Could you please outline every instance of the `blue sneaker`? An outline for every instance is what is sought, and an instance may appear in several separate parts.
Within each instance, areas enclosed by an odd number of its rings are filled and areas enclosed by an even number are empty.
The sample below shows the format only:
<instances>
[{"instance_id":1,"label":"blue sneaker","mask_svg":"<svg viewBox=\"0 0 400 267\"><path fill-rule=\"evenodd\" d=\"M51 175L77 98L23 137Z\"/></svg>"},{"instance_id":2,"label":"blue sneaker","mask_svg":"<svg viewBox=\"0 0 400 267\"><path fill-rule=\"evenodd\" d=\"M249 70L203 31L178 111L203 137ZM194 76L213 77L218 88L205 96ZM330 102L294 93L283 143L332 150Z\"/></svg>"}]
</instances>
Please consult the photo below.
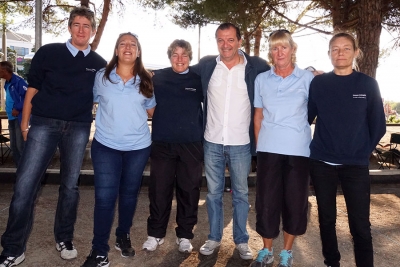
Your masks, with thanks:
<instances>
[{"instance_id":1,"label":"blue sneaker","mask_svg":"<svg viewBox=\"0 0 400 267\"><path fill-rule=\"evenodd\" d=\"M274 261L273 250L273 248L270 252L267 248L264 248L258 252L258 255L256 259L250 266L251 267L272 267Z\"/></svg>"},{"instance_id":2,"label":"blue sneaker","mask_svg":"<svg viewBox=\"0 0 400 267\"><path fill-rule=\"evenodd\" d=\"M282 250L279 256L280 256L280 261L278 267L292 267L293 259L292 251L290 250Z\"/></svg>"}]
</instances>

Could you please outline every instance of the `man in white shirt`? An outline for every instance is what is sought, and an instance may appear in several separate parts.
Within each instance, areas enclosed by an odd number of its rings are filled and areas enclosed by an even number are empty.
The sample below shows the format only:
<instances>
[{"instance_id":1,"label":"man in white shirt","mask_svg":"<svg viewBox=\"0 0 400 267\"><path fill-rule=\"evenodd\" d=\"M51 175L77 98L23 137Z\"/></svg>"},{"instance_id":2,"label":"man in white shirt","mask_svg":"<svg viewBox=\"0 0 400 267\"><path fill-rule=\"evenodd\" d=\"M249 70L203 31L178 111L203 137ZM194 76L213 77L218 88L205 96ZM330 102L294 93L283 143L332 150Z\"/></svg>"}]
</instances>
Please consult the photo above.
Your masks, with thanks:
<instances>
[{"instance_id":1,"label":"man in white shirt","mask_svg":"<svg viewBox=\"0 0 400 267\"><path fill-rule=\"evenodd\" d=\"M254 96L254 82L257 75L262 72L269 70L268 64L263 60L257 57L250 57L239 49L242 42L239 28L230 23L223 23L216 29L216 39L219 52L219 56L208 56L201 59L198 65L194 66L194 70L201 76L204 97L204 122L205 128L204 139L204 152L205 170L208 190L207 199L207 206L210 228L208 239L200 249L200 253L204 255L211 255L220 244L223 233L223 196L225 180L225 168L227 163L230 173L233 202L233 235L236 246L242 259L253 259L252 251L248 246L249 236L246 229L249 208L247 179L250 171L251 155L255 152L254 145L254 128L252 119L254 114L253 100Z\"/></svg>"}]
</instances>

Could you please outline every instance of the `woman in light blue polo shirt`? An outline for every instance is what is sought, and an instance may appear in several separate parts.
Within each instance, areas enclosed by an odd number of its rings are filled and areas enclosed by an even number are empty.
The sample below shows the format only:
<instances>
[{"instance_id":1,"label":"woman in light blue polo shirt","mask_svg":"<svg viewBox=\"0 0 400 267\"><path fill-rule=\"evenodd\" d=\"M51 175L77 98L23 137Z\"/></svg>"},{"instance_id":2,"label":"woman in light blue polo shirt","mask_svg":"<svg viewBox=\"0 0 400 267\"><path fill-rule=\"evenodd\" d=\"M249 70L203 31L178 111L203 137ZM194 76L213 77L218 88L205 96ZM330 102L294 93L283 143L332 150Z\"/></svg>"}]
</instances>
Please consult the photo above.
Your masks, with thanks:
<instances>
[{"instance_id":1,"label":"woman in light blue polo shirt","mask_svg":"<svg viewBox=\"0 0 400 267\"><path fill-rule=\"evenodd\" d=\"M282 215L284 246L280 254L279 267L292 266L293 259L292 248L295 236L305 234L307 221L309 174L309 146L311 139L311 132L308 117L307 109L309 86L314 76L311 72L299 69L295 63L297 46L287 30L279 30L271 33L269 40L269 51L268 55L271 65L271 70L258 75L255 81L255 97L254 101L255 113L254 118L255 136L257 144L257 171L256 210L257 214L256 231L262 236L264 246L259 252L256 260L252 263L252 267L272 266L274 260L273 251L273 239L279 235L280 219Z\"/></svg>"},{"instance_id":2,"label":"woman in light blue polo shirt","mask_svg":"<svg viewBox=\"0 0 400 267\"><path fill-rule=\"evenodd\" d=\"M148 115L152 116L156 104L153 92L153 86L150 73L144 69L142 61L142 51L137 35L130 33L123 33L117 40L113 56L106 68L99 71L96 76L94 88L94 101L99 103L96 116L96 129L91 149L91 155L93 163L95 184L94 235L92 242L92 251L82 267L99 266L109 266L108 255L109 248L108 243L113 220L116 201L118 197L118 226L116 230L116 241L115 248L120 251L123 257L135 256L130 239L130 231L141 184L143 171L150 155L151 136L147 123Z\"/></svg>"}]
</instances>

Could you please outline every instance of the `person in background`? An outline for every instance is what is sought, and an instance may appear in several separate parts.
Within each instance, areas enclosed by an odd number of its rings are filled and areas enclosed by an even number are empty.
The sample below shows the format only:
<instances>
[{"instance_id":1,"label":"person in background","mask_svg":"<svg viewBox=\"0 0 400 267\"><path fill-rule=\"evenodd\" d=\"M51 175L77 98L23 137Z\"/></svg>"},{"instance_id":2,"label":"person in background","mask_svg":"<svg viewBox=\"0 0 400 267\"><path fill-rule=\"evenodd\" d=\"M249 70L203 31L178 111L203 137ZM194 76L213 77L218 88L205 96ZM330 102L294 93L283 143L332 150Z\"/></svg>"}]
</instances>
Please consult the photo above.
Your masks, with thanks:
<instances>
[{"instance_id":1,"label":"person in background","mask_svg":"<svg viewBox=\"0 0 400 267\"><path fill-rule=\"evenodd\" d=\"M203 114L202 107L203 95L200 77L188 68L192 57L192 49L190 43L184 40L175 40L169 45L167 53L172 67L154 71L153 81L157 105L152 121L152 142L150 180L149 187L150 215L147 221L148 237L142 248L153 252L159 245L163 244L170 215L173 196L175 186L177 204L176 229L178 251L190 253L193 248L190 240L194 238L193 229L197 222L198 206L202 177L203 155Z\"/></svg>"},{"instance_id":2,"label":"person in background","mask_svg":"<svg viewBox=\"0 0 400 267\"><path fill-rule=\"evenodd\" d=\"M204 255L211 255L220 244L222 238L224 225L223 200L226 163L229 168L232 189L233 209L233 236L234 242L241 258L248 260L253 258L252 252L248 244L249 236L246 228L249 209L248 194L248 184L247 180L250 170L252 152L255 151L253 118L254 80L259 73L269 70L268 64L263 60L257 57L251 57L240 50L242 42L240 31L238 27L231 23L222 23L217 29L215 35L220 56L206 56L193 68L201 77L204 99L204 122L205 128L204 139L204 158L208 192L206 201L210 228L208 239L200 249L200 253Z\"/></svg>"},{"instance_id":3,"label":"person in background","mask_svg":"<svg viewBox=\"0 0 400 267\"><path fill-rule=\"evenodd\" d=\"M73 244L74 227L77 215L77 207L79 199L78 180L83 159L89 137L92 120L93 92L93 87L96 71L104 67L107 62L100 56L91 50L89 43L90 38L94 36L96 29L94 13L90 9L83 7L77 7L72 10L68 22L68 29L72 37L65 43L56 43L44 45L38 50L33 58L28 76L28 86L22 112L21 130L25 143L24 151L18 165L16 182L10 206L7 227L1 239L3 250L0 257L0 267L7 267L19 265L25 258L24 252L29 235L32 228L35 200L41 184L41 180L58 146L60 156L60 183L58 203L55 217L54 232L57 250L61 253L61 258L67 260L77 258L77 251Z\"/></svg>"},{"instance_id":4,"label":"person in background","mask_svg":"<svg viewBox=\"0 0 400 267\"><path fill-rule=\"evenodd\" d=\"M106 267L110 265L108 258L109 247L108 243L114 218L116 202L118 199L118 226L115 233L116 237L115 248L120 251L122 257L133 257L136 251L131 247L130 230L136 207L144 170L150 154L151 136L147 122L148 116L152 117L156 104L153 92L153 85L150 73L144 68L142 58L142 49L137 35L128 32L120 34L116 42L112 58L105 68L99 71L96 75L93 91L94 97L94 102L98 103L98 108L96 114L96 129L91 148L91 154L94 172L95 194L94 221L94 236L92 240L92 249L82 267Z\"/></svg>"},{"instance_id":5,"label":"person in background","mask_svg":"<svg viewBox=\"0 0 400 267\"><path fill-rule=\"evenodd\" d=\"M281 215L284 235L284 242L278 267L292 267L293 259L292 249L295 236L305 234L307 223L309 173L309 146L311 139L311 131L307 115L308 92L310 83L314 76L310 71L299 69L295 63L296 59L297 45L287 30L278 30L271 33L269 37L269 51L268 56L272 69L258 75L255 82L255 95L254 102L255 110L254 121L258 168L257 170L256 205L257 217L256 230L262 237L264 245L251 267L259 267L272 266L274 261L273 250L273 239L279 235Z\"/></svg>"},{"instance_id":6,"label":"person in background","mask_svg":"<svg viewBox=\"0 0 400 267\"><path fill-rule=\"evenodd\" d=\"M317 200L320 232L322 244L322 252L327 266L336 267L340 266L340 256L335 228L337 211L336 204L337 185L340 182L346 204L350 231L353 239L356 267L373 267L373 248L369 217L370 213L370 181L368 168L370 155L386 131L384 111L378 85L375 79L357 71L356 61L360 56L361 52L355 38L347 33L337 33L330 39L328 55L333 66L333 71L315 77L310 86L308 109L308 119L310 124L316 119L314 136L310 146L311 169L310 173Z\"/></svg>"},{"instance_id":7,"label":"person in background","mask_svg":"<svg viewBox=\"0 0 400 267\"><path fill-rule=\"evenodd\" d=\"M13 73L13 64L7 61L2 61L0 64L0 77L6 80L4 88L6 92L6 111L8 119L8 125L10 141L10 145L14 162L17 168L21 157L24 146L24 141L21 130L20 125L22 118L22 112L25 96L27 89L27 84L24 79Z\"/></svg>"}]
</instances>

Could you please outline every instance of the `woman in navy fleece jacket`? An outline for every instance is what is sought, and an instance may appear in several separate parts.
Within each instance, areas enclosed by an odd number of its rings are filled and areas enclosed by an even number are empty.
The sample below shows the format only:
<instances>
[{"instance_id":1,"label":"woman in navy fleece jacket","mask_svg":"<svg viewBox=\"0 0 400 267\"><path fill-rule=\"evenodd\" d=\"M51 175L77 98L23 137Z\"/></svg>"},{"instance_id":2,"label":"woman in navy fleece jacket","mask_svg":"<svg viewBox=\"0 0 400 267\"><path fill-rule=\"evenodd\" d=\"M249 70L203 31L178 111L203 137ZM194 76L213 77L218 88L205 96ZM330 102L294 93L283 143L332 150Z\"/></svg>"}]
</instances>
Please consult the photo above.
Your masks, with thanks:
<instances>
[{"instance_id":1,"label":"woman in navy fleece jacket","mask_svg":"<svg viewBox=\"0 0 400 267\"><path fill-rule=\"evenodd\" d=\"M333 36L330 41L328 54L335 69L331 72L317 76L311 82L309 94L309 120L310 124L317 117L314 136L310 146L311 170L311 177L314 187L317 200L323 255L325 259L324 263L328 266L336 267L340 266L340 256L335 228L336 218L336 195L338 182L340 182L346 203L350 230L353 238L356 266L361 267L373 267L373 249L369 218L370 210L370 198L369 157L374 148L386 131L385 118L379 88L376 80L353 69L353 64L361 52L354 37L346 33L340 33Z\"/></svg>"}]
</instances>

